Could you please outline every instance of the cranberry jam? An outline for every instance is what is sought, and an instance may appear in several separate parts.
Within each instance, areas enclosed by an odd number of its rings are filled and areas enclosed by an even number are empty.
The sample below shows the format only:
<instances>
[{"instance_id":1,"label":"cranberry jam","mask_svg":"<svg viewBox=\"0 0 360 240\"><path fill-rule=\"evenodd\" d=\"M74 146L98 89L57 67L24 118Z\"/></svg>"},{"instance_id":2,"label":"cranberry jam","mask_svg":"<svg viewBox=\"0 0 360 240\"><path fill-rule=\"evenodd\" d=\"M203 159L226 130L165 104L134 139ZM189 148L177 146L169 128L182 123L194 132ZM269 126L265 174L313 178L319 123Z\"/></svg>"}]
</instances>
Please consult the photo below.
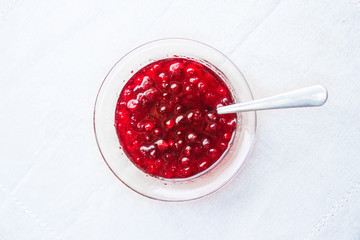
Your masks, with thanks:
<instances>
[{"instance_id":1,"label":"cranberry jam","mask_svg":"<svg viewBox=\"0 0 360 240\"><path fill-rule=\"evenodd\" d=\"M216 107L232 104L233 99L227 86L223 80L209 68L202 64L194 61L182 58L168 58L147 65L134 74L121 91L117 104L115 118L115 126L121 146L128 157L135 165L143 171L153 176L168 178L186 178L199 173L207 169L226 153L235 130L236 114L217 115Z\"/></svg>"}]
</instances>

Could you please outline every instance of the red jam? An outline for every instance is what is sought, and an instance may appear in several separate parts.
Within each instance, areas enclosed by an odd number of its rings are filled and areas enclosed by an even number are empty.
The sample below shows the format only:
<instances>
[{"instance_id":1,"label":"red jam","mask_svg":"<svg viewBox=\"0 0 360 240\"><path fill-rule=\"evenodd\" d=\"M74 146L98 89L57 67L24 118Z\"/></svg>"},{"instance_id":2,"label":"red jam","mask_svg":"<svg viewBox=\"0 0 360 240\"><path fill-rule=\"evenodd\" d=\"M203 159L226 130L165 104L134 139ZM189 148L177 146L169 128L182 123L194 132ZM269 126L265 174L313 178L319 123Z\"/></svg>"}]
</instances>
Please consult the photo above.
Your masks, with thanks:
<instances>
[{"instance_id":1,"label":"red jam","mask_svg":"<svg viewBox=\"0 0 360 240\"><path fill-rule=\"evenodd\" d=\"M115 118L115 125L120 143L128 158L141 170L153 176L168 178L187 178L205 170L222 157L229 147L236 125L236 114L217 115L216 107L232 104L233 99L227 86L223 80L209 68L197 62L181 58L169 58L152 63L144 67L134 74L121 91L117 104Z\"/></svg>"}]
</instances>

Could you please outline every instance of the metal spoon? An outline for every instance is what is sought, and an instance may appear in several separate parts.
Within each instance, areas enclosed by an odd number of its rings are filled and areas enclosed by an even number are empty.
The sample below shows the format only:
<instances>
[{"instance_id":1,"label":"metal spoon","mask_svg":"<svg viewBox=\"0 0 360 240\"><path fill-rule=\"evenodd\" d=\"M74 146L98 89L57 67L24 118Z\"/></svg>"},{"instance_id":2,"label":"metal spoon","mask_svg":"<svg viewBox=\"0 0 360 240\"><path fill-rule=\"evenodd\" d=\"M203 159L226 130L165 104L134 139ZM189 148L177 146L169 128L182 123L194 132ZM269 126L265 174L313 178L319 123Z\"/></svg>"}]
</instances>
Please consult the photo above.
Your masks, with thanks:
<instances>
[{"instance_id":1,"label":"metal spoon","mask_svg":"<svg viewBox=\"0 0 360 240\"><path fill-rule=\"evenodd\" d=\"M315 85L310 87L288 92L270 97L260 99L248 102L234 104L222 107L218 107L217 110L218 114L224 114L240 112L253 111L259 110L278 109L286 108L307 107L314 107L323 105L327 100L328 95L327 91L323 86L319 85Z\"/></svg>"}]
</instances>

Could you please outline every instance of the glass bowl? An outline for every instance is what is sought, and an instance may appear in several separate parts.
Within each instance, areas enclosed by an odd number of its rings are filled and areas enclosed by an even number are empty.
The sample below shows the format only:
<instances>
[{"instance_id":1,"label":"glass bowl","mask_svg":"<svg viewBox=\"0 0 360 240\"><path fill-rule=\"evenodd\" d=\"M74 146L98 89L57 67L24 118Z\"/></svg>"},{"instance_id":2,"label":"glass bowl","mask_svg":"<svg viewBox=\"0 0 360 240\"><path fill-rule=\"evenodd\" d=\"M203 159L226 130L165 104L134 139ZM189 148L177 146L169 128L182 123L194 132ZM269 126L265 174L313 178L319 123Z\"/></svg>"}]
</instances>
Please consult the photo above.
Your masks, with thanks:
<instances>
[{"instance_id":1,"label":"glass bowl","mask_svg":"<svg viewBox=\"0 0 360 240\"><path fill-rule=\"evenodd\" d=\"M131 189L144 196L154 199L166 201L185 201L200 198L218 190L236 176L247 159L252 148L256 129L256 112L246 112L239 114L234 138L228 151L225 156L204 172L186 179L163 179L150 176L139 169L129 160L121 148L114 125L116 103L123 87L133 74L145 66L160 59L176 57L186 58L197 61L205 65L221 76L228 85L236 102L244 102L254 100L247 82L237 67L224 55L212 47L196 41L185 39L163 39L150 42L140 46L127 54L114 65L103 81L97 96L94 112L94 127L97 143L103 158L108 166L118 179Z\"/></svg>"}]
</instances>

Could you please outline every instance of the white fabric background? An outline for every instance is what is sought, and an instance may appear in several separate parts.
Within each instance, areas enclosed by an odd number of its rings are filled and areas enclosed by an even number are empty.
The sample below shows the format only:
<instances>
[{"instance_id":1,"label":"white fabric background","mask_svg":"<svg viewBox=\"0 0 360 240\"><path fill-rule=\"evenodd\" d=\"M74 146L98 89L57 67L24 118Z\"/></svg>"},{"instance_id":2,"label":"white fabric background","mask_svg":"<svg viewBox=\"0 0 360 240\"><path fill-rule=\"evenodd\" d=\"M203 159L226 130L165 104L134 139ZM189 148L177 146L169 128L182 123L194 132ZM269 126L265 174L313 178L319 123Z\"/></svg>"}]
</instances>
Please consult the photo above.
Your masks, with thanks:
<instances>
[{"instance_id":1,"label":"white fabric background","mask_svg":"<svg viewBox=\"0 0 360 240\"><path fill-rule=\"evenodd\" d=\"M360 2L355 0L341 1L322 0L262 1L146 1L88 0L48 1L0 0L0 9L0 236L0 240L45 239L286 239L360 239L360 57ZM93 132L92 119L94 101L102 80L116 61L133 48L148 41L166 37L186 37L204 42L223 52L239 66L257 98L316 84L325 85L329 92L328 102L322 108L282 110L259 112L257 137L253 152L244 170L227 186L213 195L197 201L182 203L163 203L141 197L120 183L105 165L97 148Z\"/></svg>"}]
</instances>

